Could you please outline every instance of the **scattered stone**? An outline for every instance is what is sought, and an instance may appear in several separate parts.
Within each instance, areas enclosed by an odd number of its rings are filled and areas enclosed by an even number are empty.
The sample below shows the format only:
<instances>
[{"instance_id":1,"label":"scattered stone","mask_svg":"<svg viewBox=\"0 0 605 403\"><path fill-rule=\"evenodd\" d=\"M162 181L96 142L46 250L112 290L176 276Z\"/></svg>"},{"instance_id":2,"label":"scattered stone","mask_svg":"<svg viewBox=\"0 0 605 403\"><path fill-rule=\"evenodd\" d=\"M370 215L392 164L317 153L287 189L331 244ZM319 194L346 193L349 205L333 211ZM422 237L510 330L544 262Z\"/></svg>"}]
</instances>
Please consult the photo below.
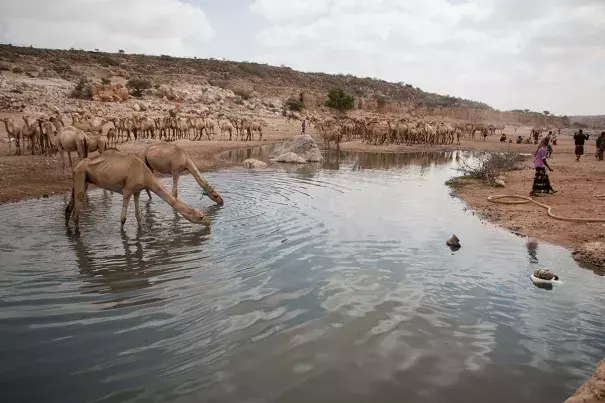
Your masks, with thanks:
<instances>
[{"instance_id":1,"label":"scattered stone","mask_svg":"<svg viewBox=\"0 0 605 403\"><path fill-rule=\"evenodd\" d=\"M592 242L584 244L580 247L574 250L572 254L575 260L595 266L600 269L605 269L605 243L599 242Z\"/></svg>"},{"instance_id":2,"label":"scattered stone","mask_svg":"<svg viewBox=\"0 0 605 403\"><path fill-rule=\"evenodd\" d=\"M295 163L304 164L306 163L305 159L304 159L295 153L291 152L287 152L279 156L276 160L276 162L289 163Z\"/></svg>"},{"instance_id":3,"label":"scattered stone","mask_svg":"<svg viewBox=\"0 0 605 403\"><path fill-rule=\"evenodd\" d=\"M133 111L137 112L141 111L141 108L139 104L136 103L132 105L132 107Z\"/></svg>"},{"instance_id":4,"label":"scattered stone","mask_svg":"<svg viewBox=\"0 0 605 403\"><path fill-rule=\"evenodd\" d=\"M253 159L246 159L246 160L242 162L242 166L246 168L252 169L255 168L266 168L267 166L268 165L264 162L259 160Z\"/></svg>"},{"instance_id":5,"label":"scattered stone","mask_svg":"<svg viewBox=\"0 0 605 403\"><path fill-rule=\"evenodd\" d=\"M501 187L505 187L506 183L505 181L505 177L504 176L500 176L496 178L494 182L496 186Z\"/></svg>"}]
</instances>

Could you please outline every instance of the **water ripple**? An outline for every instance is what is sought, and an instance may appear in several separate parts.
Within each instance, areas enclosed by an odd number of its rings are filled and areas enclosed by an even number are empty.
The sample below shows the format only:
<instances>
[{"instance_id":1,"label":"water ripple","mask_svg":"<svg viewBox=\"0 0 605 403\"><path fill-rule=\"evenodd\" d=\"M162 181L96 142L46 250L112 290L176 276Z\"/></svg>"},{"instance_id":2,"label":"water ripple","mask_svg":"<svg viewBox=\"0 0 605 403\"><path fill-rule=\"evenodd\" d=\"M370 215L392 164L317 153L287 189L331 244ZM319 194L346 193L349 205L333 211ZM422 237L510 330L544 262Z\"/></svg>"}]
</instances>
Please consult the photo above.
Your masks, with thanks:
<instances>
[{"instance_id":1,"label":"water ripple","mask_svg":"<svg viewBox=\"0 0 605 403\"><path fill-rule=\"evenodd\" d=\"M455 173L456 160L470 155L453 152L448 153L328 155L326 166L286 167L253 171L238 169L206 174L227 201L224 207L213 206L189 176L181 178L180 195L185 202L205 211L214 223L210 231L193 226L157 198L142 197L143 224L140 230L130 216L124 233L119 230L120 196L91 189L82 220L81 236L73 236L63 228L62 215L65 196L0 206L0 215L5 227L0 244L0 353L5 364L0 369L6 401L80 402L85 401L226 401L440 401L542 402L561 401L579 386L605 352L602 329L605 280L577 267L565 250L547 245L527 246L524 240L479 222L477 218L463 211L463 204L451 198L443 182ZM533 287L527 276L536 267L555 267L565 280L564 286L550 292ZM228 158L267 157L271 149L234 151ZM454 254L443 244L454 231L466 245Z\"/></svg>"}]
</instances>

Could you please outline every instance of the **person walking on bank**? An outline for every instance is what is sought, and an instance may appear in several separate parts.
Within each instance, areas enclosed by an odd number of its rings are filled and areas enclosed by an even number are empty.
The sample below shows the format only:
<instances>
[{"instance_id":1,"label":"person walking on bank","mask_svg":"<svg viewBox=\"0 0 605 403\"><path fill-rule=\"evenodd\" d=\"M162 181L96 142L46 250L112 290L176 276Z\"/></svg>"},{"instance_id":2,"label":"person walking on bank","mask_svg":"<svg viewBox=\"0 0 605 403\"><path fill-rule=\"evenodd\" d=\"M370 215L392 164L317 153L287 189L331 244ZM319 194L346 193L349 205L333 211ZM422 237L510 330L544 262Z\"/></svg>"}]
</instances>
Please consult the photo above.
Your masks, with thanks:
<instances>
[{"instance_id":1,"label":"person walking on bank","mask_svg":"<svg viewBox=\"0 0 605 403\"><path fill-rule=\"evenodd\" d=\"M584 147L585 141L589 139L589 136L584 134L582 129L579 129L578 134L577 132L574 136L575 149L576 161L580 162L580 158L584 153Z\"/></svg>"},{"instance_id":2,"label":"person walking on bank","mask_svg":"<svg viewBox=\"0 0 605 403\"><path fill-rule=\"evenodd\" d=\"M535 154L534 167L535 165L535 176L530 196L550 195L557 193L551 186L548 175L546 171L547 167L552 173L552 169L547 162L547 147L549 143L549 137L545 137L541 142Z\"/></svg>"},{"instance_id":3,"label":"person walking on bank","mask_svg":"<svg viewBox=\"0 0 605 403\"><path fill-rule=\"evenodd\" d=\"M301 134L305 134L306 128L306 119L303 119L302 122L302 130Z\"/></svg>"},{"instance_id":4,"label":"person walking on bank","mask_svg":"<svg viewBox=\"0 0 605 403\"><path fill-rule=\"evenodd\" d=\"M597 140L596 141L596 153L595 158L597 158L602 161L604 159L605 147L605 132L601 132L601 133Z\"/></svg>"}]
</instances>

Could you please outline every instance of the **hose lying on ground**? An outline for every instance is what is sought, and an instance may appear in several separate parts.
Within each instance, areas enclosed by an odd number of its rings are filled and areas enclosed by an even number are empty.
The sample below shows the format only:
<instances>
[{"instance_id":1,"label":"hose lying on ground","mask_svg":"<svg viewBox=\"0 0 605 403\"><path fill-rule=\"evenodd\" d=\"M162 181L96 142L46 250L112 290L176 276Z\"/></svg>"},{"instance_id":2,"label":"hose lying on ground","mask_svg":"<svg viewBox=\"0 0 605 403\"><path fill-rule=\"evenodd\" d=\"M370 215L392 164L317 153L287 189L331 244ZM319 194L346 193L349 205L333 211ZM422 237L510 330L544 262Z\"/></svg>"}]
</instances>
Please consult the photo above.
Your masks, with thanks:
<instances>
[{"instance_id":1,"label":"hose lying on ground","mask_svg":"<svg viewBox=\"0 0 605 403\"><path fill-rule=\"evenodd\" d=\"M518 204L523 204L532 202L543 208L547 209L548 216L554 219L564 221L572 222L595 223L605 223L605 219L572 218L558 216L552 213L552 207L548 205L538 202L529 197L518 195L492 195L487 198L487 200L493 203L507 204L511 205ZM515 201L513 200L505 201L501 199L521 199Z\"/></svg>"}]
</instances>

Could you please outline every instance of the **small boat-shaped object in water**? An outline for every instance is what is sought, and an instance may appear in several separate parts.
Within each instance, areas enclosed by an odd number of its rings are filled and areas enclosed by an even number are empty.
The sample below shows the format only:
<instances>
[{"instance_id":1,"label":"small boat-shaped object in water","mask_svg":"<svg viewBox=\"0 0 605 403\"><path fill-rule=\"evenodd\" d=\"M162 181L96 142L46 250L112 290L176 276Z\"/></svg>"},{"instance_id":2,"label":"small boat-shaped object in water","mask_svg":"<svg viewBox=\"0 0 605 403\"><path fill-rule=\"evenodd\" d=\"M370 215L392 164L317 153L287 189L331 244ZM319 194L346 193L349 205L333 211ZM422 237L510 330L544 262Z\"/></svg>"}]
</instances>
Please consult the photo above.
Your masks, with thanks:
<instances>
[{"instance_id":1,"label":"small boat-shaped object in water","mask_svg":"<svg viewBox=\"0 0 605 403\"><path fill-rule=\"evenodd\" d=\"M535 276L532 274L530 277L532 282L535 284L542 284L561 285L562 283L563 282L557 279L546 280Z\"/></svg>"}]
</instances>

